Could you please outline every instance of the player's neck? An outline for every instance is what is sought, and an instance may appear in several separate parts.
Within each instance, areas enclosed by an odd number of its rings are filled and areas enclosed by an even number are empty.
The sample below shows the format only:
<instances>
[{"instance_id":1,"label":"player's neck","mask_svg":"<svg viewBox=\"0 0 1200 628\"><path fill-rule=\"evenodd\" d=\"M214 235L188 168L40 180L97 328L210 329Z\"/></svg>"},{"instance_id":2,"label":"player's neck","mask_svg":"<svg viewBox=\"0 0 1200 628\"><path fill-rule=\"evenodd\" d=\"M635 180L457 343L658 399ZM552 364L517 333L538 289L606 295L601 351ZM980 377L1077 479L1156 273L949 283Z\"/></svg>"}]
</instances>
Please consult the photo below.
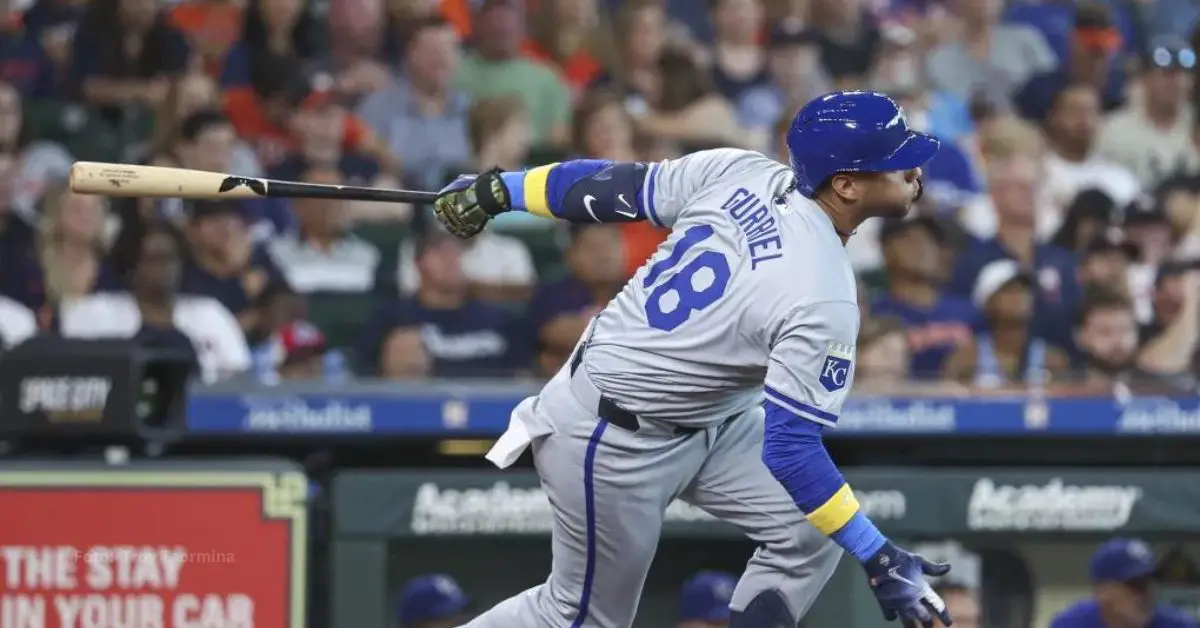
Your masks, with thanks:
<instances>
[{"instance_id":1,"label":"player's neck","mask_svg":"<svg viewBox=\"0 0 1200 628\"><path fill-rule=\"evenodd\" d=\"M824 198L816 198L815 202L824 211L831 221L835 231L844 245L853 236L862 220L850 209L836 204Z\"/></svg>"}]
</instances>

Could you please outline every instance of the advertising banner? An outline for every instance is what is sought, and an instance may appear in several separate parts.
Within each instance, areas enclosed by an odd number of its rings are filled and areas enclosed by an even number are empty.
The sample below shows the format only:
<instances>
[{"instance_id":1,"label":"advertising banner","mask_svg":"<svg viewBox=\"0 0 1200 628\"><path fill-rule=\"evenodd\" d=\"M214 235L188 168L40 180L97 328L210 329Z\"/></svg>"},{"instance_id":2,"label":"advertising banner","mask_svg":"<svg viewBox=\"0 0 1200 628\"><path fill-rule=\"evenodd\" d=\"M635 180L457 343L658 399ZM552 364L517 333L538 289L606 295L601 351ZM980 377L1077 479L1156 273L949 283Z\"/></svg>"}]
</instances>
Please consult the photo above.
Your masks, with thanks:
<instances>
[{"instance_id":1,"label":"advertising banner","mask_svg":"<svg viewBox=\"0 0 1200 628\"><path fill-rule=\"evenodd\" d=\"M1016 470L993 468L951 469L905 469L871 468L847 470L846 475L864 510L890 535L919 538L968 536L980 534L1033 535L1042 533L1172 535L1200 535L1200 472L1168 470L1118 470L1064 469ZM548 534L553 518L546 496L532 472L440 471L344 472L335 478L334 495L340 533L385 536L459 536ZM667 509L663 534L678 537L728 536L740 533L697 508L678 500Z\"/></svg>"},{"instance_id":2,"label":"advertising banner","mask_svg":"<svg viewBox=\"0 0 1200 628\"><path fill-rule=\"evenodd\" d=\"M118 469L80 466L30 467L0 466L0 588L0 628L79 628L128 626L150 628L303 628L305 620L306 478L287 464L272 470L230 470L227 462L223 467L138 465Z\"/></svg>"}]
</instances>

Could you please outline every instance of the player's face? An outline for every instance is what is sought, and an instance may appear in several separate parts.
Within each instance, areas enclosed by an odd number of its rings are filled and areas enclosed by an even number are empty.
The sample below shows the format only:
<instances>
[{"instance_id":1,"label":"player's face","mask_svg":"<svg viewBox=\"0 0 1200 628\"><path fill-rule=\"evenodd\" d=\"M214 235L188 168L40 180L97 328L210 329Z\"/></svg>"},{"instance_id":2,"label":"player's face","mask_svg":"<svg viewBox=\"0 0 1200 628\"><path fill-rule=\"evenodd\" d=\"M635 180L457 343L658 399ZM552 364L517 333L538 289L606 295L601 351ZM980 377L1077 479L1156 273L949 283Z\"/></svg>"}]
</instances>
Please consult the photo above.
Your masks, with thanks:
<instances>
[{"instance_id":1,"label":"player's face","mask_svg":"<svg viewBox=\"0 0 1200 628\"><path fill-rule=\"evenodd\" d=\"M855 182L862 186L861 203L864 210L862 214L863 217L901 218L907 215L921 195L923 190L921 182L922 171L919 167L910 170L868 174L859 176Z\"/></svg>"}]
</instances>

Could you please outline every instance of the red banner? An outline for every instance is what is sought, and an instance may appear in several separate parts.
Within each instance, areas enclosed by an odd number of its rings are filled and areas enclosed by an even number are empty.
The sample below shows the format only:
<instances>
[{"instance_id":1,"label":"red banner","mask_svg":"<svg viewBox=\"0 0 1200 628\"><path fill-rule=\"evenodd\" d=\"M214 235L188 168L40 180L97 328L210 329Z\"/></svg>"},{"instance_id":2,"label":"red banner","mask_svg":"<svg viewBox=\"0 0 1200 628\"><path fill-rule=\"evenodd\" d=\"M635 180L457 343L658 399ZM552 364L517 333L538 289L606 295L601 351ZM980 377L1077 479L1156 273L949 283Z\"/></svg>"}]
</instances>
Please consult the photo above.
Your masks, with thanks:
<instances>
[{"instance_id":1,"label":"red banner","mask_svg":"<svg viewBox=\"0 0 1200 628\"><path fill-rule=\"evenodd\" d=\"M303 478L293 474L118 471L77 473L0 470L0 628L302 628L304 621L304 537Z\"/></svg>"}]
</instances>

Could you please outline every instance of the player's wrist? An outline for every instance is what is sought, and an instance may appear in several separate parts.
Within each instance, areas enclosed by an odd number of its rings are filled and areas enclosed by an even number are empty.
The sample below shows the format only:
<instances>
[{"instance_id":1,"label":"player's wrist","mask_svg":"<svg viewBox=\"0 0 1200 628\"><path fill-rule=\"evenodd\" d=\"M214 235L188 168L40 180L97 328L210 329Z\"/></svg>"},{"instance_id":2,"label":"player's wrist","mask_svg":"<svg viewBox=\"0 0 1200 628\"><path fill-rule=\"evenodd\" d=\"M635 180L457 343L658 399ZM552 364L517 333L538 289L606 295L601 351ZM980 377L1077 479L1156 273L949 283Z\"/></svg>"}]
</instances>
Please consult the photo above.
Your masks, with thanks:
<instances>
[{"instance_id":1,"label":"player's wrist","mask_svg":"<svg viewBox=\"0 0 1200 628\"><path fill-rule=\"evenodd\" d=\"M865 566L871 563L882 551L887 551L887 547L893 547L873 522L863 512L857 512L846 525L830 536L833 540Z\"/></svg>"}]
</instances>

